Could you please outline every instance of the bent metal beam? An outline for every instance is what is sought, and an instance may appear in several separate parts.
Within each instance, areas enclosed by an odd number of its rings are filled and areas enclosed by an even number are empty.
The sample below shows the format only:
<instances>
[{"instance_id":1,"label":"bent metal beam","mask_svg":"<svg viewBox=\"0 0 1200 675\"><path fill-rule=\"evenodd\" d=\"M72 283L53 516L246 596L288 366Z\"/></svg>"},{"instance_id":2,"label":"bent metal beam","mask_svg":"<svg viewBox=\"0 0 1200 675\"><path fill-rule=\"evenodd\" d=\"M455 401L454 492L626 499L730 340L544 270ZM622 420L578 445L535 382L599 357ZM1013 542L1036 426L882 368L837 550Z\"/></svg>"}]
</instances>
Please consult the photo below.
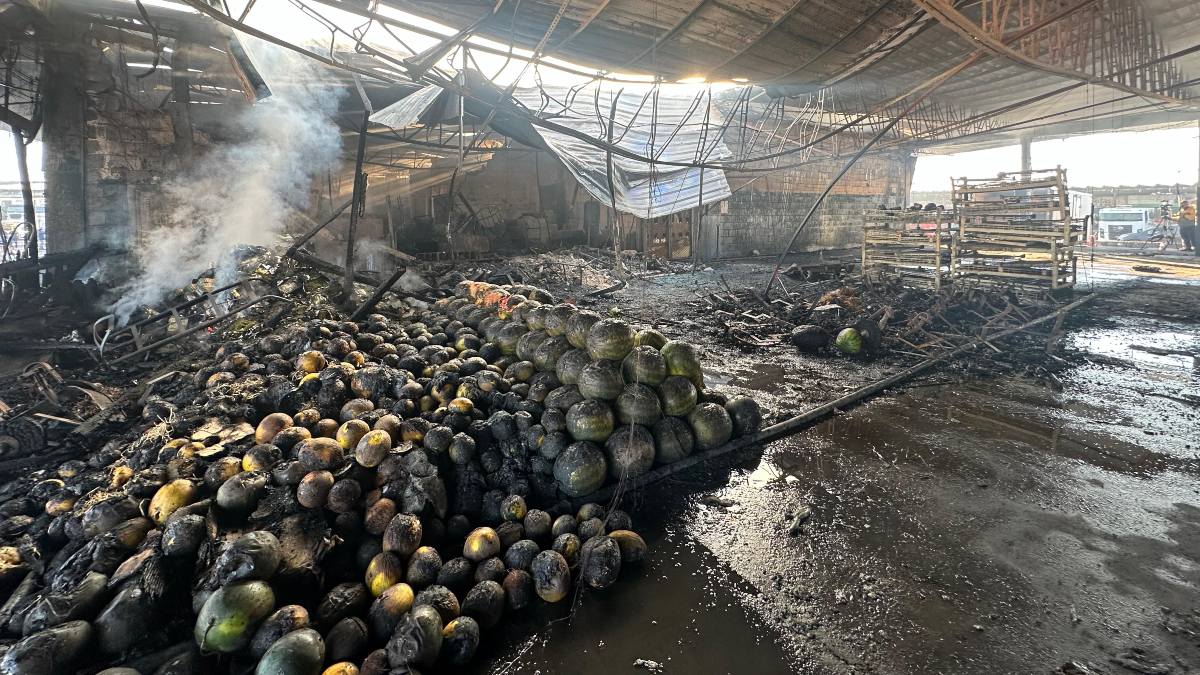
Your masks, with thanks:
<instances>
[{"instance_id":1,"label":"bent metal beam","mask_svg":"<svg viewBox=\"0 0 1200 675\"><path fill-rule=\"evenodd\" d=\"M1124 92L1178 106L1191 110L1200 110L1200 105L1193 102L1123 84L1109 79L1045 63L1024 54L996 38L944 0L913 0L914 4L935 18L946 27L962 36L979 44L981 49L1023 65L1051 74L1088 83L1119 90Z\"/></svg>"}]
</instances>

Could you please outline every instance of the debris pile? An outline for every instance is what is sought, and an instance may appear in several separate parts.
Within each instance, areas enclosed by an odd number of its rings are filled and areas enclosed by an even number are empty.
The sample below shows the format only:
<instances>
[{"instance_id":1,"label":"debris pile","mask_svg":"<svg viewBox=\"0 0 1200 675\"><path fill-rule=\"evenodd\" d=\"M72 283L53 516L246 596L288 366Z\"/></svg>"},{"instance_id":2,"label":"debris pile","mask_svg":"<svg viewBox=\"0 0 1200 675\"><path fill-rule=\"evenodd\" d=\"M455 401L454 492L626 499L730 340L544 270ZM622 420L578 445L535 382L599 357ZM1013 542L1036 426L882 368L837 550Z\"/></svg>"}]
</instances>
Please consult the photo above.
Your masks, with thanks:
<instances>
[{"instance_id":1,"label":"debris pile","mask_svg":"<svg viewBox=\"0 0 1200 675\"><path fill-rule=\"evenodd\" d=\"M628 278L650 278L664 274L684 273L692 269L691 263L673 262L661 257L632 250L620 251L620 262L611 250L583 246L566 249L512 257L480 264L470 268L459 266L433 266L433 274L441 287L451 287L460 280L509 285L532 285L566 296L582 292L590 296L602 295L625 286L620 272Z\"/></svg>"},{"instance_id":2,"label":"debris pile","mask_svg":"<svg viewBox=\"0 0 1200 675\"><path fill-rule=\"evenodd\" d=\"M995 334L1052 311L1062 304L1051 297L1025 297L979 288L964 282L938 290L902 287L899 283L844 286L835 280L809 284L806 289L782 290L767 296L752 288L735 290L726 285L726 293L710 292L689 304L713 317L724 341L742 348L764 348L787 344L805 352L817 354L843 354L875 356L890 353L927 357L951 350L965 343Z\"/></svg>"},{"instance_id":3,"label":"debris pile","mask_svg":"<svg viewBox=\"0 0 1200 675\"><path fill-rule=\"evenodd\" d=\"M140 421L87 456L27 474L0 486L0 582L8 593L0 608L0 635L6 644L0 673L59 673L121 666L123 672L385 673L459 667L473 659L482 632L537 602L561 603L575 586L600 590L615 583L622 568L639 563L648 551L627 513L585 501L594 490L753 431L762 423L757 404L708 391L693 347L559 302L542 289L464 282L457 296L418 307L401 321L378 313L357 322L338 320L324 308L245 340L226 342L210 359L147 390Z\"/></svg>"}]
</instances>

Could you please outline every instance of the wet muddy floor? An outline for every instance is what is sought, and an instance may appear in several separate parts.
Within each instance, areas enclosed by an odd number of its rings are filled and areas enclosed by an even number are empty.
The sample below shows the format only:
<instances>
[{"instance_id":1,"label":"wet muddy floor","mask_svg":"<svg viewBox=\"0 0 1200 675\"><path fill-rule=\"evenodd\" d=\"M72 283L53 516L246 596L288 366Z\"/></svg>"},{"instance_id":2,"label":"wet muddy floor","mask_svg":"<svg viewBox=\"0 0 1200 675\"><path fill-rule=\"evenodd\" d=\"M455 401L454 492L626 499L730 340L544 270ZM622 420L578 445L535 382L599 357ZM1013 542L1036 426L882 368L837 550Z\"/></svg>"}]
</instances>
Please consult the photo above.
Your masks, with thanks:
<instances>
[{"instance_id":1,"label":"wet muddy floor","mask_svg":"<svg viewBox=\"0 0 1200 675\"><path fill-rule=\"evenodd\" d=\"M624 503L653 549L648 564L605 593L588 593L551 615L536 616L485 643L481 673L635 673L656 665L664 672L695 673L1191 673L1200 667L1200 369L1192 357L1164 352L1200 352L1200 283L1132 277L1096 269L1089 280L1103 295L1067 339L1063 355L1073 366L1059 374L1061 386L1010 374L986 378L962 369L934 374L789 438L628 496ZM728 391L751 392L784 417L877 377L889 366L818 362L782 352L749 357L716 353L722 368L711 376Z\"/></svg>"}]
</instances>

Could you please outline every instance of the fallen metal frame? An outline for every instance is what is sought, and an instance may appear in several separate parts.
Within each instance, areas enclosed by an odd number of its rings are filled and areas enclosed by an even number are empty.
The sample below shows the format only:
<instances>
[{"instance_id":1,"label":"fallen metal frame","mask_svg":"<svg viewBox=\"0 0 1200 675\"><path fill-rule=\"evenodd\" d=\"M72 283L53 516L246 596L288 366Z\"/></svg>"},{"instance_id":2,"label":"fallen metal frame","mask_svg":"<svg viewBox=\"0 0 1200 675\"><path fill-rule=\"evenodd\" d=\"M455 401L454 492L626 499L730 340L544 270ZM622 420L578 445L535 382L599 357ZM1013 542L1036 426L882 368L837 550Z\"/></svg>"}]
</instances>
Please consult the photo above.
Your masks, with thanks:
<instances>
[{"instance_id":1,"label":"fallen metal frame","mask_svg":"<svg viewBox=\"0 0 1200 675\"><path fill-rule=\"evenodd\" d=\"M249 279L244 279L202 294L193 299L173 306L164 311L124 326L117 326L116 315L108 314L92 324L93 339L98 348L98 357L115 364L149 352L221 323L266 300L279 297L271 295L257 296ZM241 291L249 299L227 308L217 297L226 293L233 295L235 291ZM191 317L185 316L185 311L201 306L201 316L210 315L214 317L184 329ZM131 346L135 347L133 351L110 360L106 358L106 354ZM167 337L148 340L146 335L168 333ZM172 321L176 324L173 331L169 325ZM100 328L107 321L107 328Z\"/></svg>"}]
</instances>

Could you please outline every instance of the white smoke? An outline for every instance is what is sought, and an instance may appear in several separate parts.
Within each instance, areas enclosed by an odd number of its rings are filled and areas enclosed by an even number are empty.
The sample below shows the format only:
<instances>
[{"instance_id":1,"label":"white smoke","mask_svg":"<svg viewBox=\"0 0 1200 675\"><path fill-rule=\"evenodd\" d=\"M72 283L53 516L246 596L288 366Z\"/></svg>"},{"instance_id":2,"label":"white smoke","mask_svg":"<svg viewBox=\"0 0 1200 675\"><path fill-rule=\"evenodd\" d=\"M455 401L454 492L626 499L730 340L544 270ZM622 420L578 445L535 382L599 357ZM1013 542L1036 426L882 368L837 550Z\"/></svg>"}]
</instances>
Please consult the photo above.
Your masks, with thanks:
<instances>
[{"instance_id":1,"label":"white smoke","mask_svg":"<svg viewBox=\"0 0 1200 675\"><path fill-rule=\"evenodd\" d=\"M242 41L273 95L245 109L230 125L241 142L215 144L186 172L163 186L166 197L174 206L170 225L148 234L135 252L139 273L117 289L120 298L110 308L122 325L141 306L157 304L169 293L215 267L218 284L233 282L237 247L244 245L273 245L294 210L306 207L313 179L337 165L341 149L340 131L333 121L342 91L322 84L318 66L303 56L248 37Z\"/></svg>"}]
</instances>

